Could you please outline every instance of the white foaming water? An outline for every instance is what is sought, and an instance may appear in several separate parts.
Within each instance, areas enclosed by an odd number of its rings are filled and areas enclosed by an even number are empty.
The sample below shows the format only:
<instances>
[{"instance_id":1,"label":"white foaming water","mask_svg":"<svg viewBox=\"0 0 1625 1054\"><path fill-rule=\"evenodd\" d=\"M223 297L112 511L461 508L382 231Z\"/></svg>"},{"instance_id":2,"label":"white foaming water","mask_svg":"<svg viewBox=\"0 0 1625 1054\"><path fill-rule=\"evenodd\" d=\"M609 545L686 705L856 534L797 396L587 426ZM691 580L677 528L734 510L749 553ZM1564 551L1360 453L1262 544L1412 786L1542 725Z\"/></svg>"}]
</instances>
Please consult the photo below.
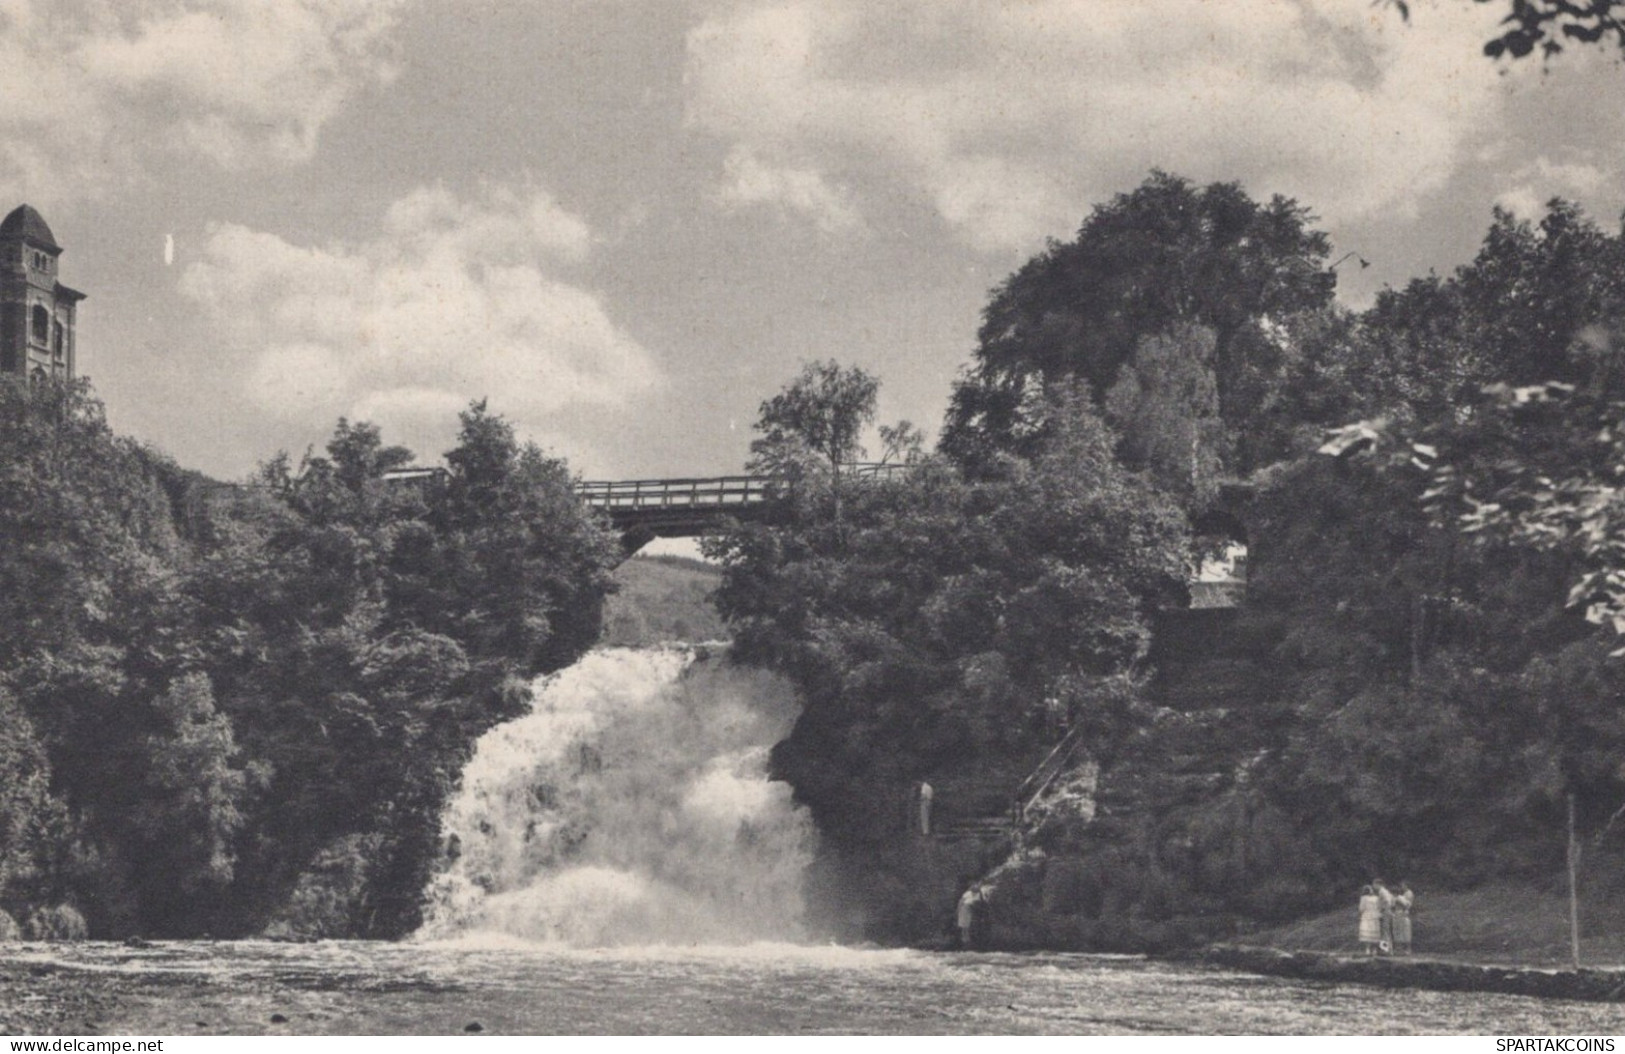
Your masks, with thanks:
<instances>
[{"instance_id":1,"label":"white foaming water","mask_svg":"<svg viewBox=\"0 0 1625 1054\"><path fill-rule=\"evenodd\" d=\"M813 854L814 830L806 811L791 804L789 786L766 779L767 751L790 730L798 708L788 684L771 675L730 666L710 646L596 650L565 671L537 683L533 711L482 736L442 824L453 863L431 888L429 915L418 937L435 940L465 939L482 934L580 947L802 940L802 875Z\"/></svg>"}]
</instances>

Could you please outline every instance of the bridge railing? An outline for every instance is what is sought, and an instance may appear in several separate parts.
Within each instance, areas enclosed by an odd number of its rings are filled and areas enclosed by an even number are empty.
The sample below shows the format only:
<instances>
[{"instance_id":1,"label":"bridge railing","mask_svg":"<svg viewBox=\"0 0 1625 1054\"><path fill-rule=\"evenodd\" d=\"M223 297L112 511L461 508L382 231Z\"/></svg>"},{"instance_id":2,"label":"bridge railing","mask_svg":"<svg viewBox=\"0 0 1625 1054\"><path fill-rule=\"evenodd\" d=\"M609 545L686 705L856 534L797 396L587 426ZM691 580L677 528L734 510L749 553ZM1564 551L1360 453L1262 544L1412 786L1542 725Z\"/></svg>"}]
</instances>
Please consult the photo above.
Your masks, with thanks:
<instances>
[{"instance_id":1,"label":"bridge railing","mask_svg":"<svg viewBox=\"0 0 1625 1054\"><path fill-rule=\"evenodd\" d=\"M845 465L842 470L851 476L865 479L887 481L905 475L915 470L915 465L905 462L854 462Z\"/></svg>"},{"instance_id":2,"label":"bridge railing","mask_svg":"<svg viewBox=\"0 0 1625 1054\"><path fill-rule=\"evenodd\" d=\"M720 477L618 481L586 481L575 484L576 493L588 506L607 511L623 511L639 509L713 509L751 505L769 500L780 492L785 482L778 477L759 475L737 475ZM855 478L886 479L907 470L908 466L898 464L856 463L844 466L845 471Z\"/></svg>"},{"instance_id":3,"label":"bridge railing","mask_svg":"<svg viewBox=\"0 0 1625 1054\"><path fill-rule=\"evenodd\" d=\"M576 484L576 494L589 506L608 511L643 509L702 508L712 509L755 504L767 500L780 484L773 477L755 476L729 476L712 478L585 482Z\"/></svg>"}]
</instances>

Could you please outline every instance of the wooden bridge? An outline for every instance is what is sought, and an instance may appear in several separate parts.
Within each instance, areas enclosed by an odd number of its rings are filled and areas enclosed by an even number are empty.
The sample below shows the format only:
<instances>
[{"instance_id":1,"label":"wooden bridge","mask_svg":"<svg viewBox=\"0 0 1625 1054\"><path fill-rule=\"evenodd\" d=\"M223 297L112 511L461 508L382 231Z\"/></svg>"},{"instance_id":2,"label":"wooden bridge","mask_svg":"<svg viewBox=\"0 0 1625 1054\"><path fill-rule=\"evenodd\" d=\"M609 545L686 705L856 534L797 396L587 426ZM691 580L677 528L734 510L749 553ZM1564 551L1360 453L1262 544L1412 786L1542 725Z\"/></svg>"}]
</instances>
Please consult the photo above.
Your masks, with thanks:
<instances>
[{"instance_id":1,"label":"wooden bridge","mask_svg":"<svg viewBox=\"0 0 1625 1054\"><path fill-rule=\"evenodd\" d=\"M725 517L748 519L758 514L781 489L782 481L773 477L743 475L701 478L612 481L586 481L575 484L576 493L585 505L603 513L620 533L629 555L656 537L673 538L696 537L713 528Z\"/></svg>"},{"instance_id":2,"label":"wooden bridge","mask_svg":"<svg viewBox=\"0 0 1625 1054\"><path fill-rule=\"evenodd\" d=\"M622 536L628 556L656 537L676 538L696 537L716 527L726 518L751 520L787 489L785 478L768 475L732 475L712 477L577 482L573 489L583 504L604 514ZM410 466L387 471L382 477L386 484L432 490L445 486L448 471L442 466ZM907 464L862 462L843 465L843 478L855 480L883 480L911 470Z\"/></svg>"},{"instance_id":3,"label":"wooden bridge","mask_svg":"<svg viewBox=\"0 0 1625 1054\"><path fill-rule=\"evenodd\" d=\"M734 475L730 476L622 481L587 481L576 483L575 491L584 504L605 514L614 528L620 531L628 555L655 538L697 537L716 527L724 518L747 520L759 515L769 503L784 492L784 479L765 475ZM843 467L845 476L870 480L888 478L909 468L900 464L860 463Z\"/></svg>"}]
</instances>

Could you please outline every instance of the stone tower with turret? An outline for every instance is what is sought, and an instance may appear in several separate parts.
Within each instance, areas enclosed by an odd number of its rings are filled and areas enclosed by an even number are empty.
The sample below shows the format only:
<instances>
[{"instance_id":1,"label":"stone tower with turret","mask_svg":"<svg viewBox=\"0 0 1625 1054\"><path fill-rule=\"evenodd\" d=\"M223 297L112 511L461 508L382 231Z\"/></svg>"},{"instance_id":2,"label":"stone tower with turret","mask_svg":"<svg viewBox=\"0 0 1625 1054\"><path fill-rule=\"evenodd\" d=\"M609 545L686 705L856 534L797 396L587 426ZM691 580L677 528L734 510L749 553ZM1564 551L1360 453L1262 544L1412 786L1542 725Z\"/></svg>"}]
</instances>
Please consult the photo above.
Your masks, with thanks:
<instances>
[{"instance_id":1,"label":"stone tower with turret","mask_svg":"<svg viewBox=\"0 0 1625 1054\"><path fill-rule=\"evenodd\" d=\"M76 376L75 320L78 302L86 296L58 281L58 263L62 251L40 213L24 203L0 220L0 373L24 376L36 382L51 378L66 380Z\"/></svg>"}]
</instances>

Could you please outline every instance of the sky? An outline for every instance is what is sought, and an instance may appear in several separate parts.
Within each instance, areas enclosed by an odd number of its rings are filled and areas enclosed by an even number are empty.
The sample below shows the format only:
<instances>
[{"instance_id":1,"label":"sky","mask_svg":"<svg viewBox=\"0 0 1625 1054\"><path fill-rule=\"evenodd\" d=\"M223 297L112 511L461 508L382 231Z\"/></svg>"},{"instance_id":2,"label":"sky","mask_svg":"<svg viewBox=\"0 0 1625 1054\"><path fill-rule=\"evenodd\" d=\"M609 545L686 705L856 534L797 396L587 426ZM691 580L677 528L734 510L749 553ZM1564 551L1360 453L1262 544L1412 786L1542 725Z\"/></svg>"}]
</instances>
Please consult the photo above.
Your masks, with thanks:
<instances>
[{"instance_id":1,"label":"sky","mask_svg":"<svg viewBox=\"0 0 1625 1054\"><path fill-rule=\"evenodd\" d=\"M431 463L454 442L458 411L479 398L589 479L717 475L743 467L757 408L812 358L860 365L882 378L880 415L936 430L990 290L1051 239L1069 240L1091 209L1161 168L1199 182L1238 180L1257 199L1284 193L1311 209L1346 261L1338 270L1343 302L1363 307L1381 288L1470 260L1498 204L1535 219L1554 194L1577 200L1610 231L1625 207L1625 69L1611 51L1569 51L1553 64L1492 62L1480 52L1503 2L1411 0L1409 20L1368 0L293 0L0 0L0 212L25 201L41 210L64 249L62 280L90 295L80 309L78 356L115 426L218 478L241 478L274 453L320 447L340 416L369 421Z\"/></svg>"}]
</instances>

